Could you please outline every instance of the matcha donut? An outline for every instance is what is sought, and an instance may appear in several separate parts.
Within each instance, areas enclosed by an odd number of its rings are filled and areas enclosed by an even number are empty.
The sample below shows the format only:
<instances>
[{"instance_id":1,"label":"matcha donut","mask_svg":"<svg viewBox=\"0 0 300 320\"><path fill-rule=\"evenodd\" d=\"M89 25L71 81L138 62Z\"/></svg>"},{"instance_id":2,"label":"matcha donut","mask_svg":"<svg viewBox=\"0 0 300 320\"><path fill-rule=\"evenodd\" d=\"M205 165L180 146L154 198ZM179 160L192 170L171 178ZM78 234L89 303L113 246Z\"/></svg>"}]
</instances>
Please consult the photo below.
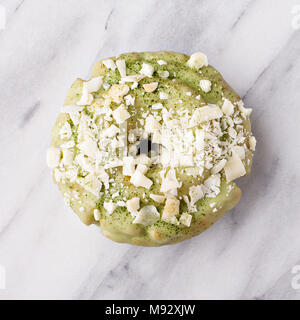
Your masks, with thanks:
<instances>
[{"instance_id":1,"label":"matcha donut","mask_svg":"<svg viewBox=\"0 0 300 320\"><path fill-rule=\"evenodd\" d=\"M241 191L233 181L250 173L256 141L252 135L249 117L252 110L245 107L241 99L224 80L218 71L208 64L207 57L200 51L189 56L173 52L145 52L141 53L129 53L100 61L94 66L91 79L87 81L78 79L72 84L52 132L51 145L47 152L47 164L53 171L53 179L63 194L66 204L71 207L86 225L97 224L105 236L115 241L144 246L158 246L179 242L199 234L237 204L241 196Z\"/></svg>"}]
</instances>

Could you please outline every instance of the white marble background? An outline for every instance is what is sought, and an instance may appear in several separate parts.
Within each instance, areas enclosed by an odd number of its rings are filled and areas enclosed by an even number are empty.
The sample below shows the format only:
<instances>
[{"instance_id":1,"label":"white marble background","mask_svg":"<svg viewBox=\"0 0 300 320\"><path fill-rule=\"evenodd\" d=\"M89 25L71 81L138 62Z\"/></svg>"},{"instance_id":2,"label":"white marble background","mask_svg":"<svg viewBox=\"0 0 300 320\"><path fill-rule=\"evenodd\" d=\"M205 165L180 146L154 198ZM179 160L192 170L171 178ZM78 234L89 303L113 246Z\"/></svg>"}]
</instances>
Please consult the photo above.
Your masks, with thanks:
<instances>
[{"instance_id":1,"label":"white marble background","mask_svg":"<svg viewBox=\"0 0 300 320\"><path fill-rule=\"evenodd\" d=\"M292 267L300 263L300 147L299 143L300 123L300 28L300 18L291 11L300 1L272 0L197 1L193 0L101 0L0 0L6 11L6 28L0 31L0 223L0 264L6 271L6 289L0 289L0 299L46 298L58 299L300 299L300 291L292 288ZM244 191L240 204L202 235L181 244L159 248L142 248L114 243L101 236L98 229L84 226L65 204L57 188L53 183L45 163L45 152L50 140L50 131L68 88L76 77L88 78L92 66L98 59L128 51L164 50L163 49L189 53L200 50L207 53L211 64L218 68L227 80L254 110L252 116L253 130L258 142L252 175L237 182Z\"/></svg>"}]
</instances>

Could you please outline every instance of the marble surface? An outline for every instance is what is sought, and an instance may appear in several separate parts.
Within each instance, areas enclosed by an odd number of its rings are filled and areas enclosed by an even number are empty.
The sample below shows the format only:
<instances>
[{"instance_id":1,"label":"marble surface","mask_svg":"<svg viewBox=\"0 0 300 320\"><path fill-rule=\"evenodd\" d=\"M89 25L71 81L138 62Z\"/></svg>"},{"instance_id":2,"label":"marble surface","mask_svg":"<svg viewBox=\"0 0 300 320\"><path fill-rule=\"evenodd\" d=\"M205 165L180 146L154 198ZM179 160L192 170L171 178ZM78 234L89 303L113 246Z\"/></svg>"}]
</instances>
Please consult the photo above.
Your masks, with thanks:
<instances>
[{"instance_id":1,"label":"marble surface","mask_svg":"<svg viewBox=\"0 0 300 320\"><path fill-rule=\"evenodd\" d=\"M300 299L300 291L292 288L292 268L300 262L300 147L299 143L300 99L300 28L297 11L300 1L264 0L259 1L237 0L233 1L159 0L102 1L58 0L0 0L0 4L6 8L6 28L0 31L0 106L1 114L0 137L0 264L6 275L5 289L0 289L0 299L48 298L55 299ZM142 248L114 243L101 236L97 227L85 227L64 203L57 187L53 184L45 162L45 153L50 140L50 131L68 88L76 77L88 78L92 66L98 59L128 51L162 50L163 49L189 53L200 50L207 53L210 63L219 69L226 79L254 111L252 117L253 130L258 142L251 176L237 181L244 193L238 206L202 235L180 244L158 248Z\"/></svg>"}]
</instances>

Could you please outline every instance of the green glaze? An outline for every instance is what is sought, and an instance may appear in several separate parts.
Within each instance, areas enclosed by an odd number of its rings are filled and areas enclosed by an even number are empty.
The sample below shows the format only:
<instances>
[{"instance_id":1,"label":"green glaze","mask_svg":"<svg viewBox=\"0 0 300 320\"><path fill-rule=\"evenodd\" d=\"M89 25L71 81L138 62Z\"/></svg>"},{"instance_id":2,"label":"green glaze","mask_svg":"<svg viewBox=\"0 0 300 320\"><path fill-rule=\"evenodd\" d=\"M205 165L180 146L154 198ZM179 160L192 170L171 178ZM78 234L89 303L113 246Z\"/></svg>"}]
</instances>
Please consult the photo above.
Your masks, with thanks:
<instances>
[{"instance_id":1,"label":"green glaze","mask_svg":"<svg viewBox=\"0 0 300 320\"><path fill-rule=\"evenodd\" d=\"M154 183L150 189L137 188L129 182L129 177L124 177L122 173L122 167L114 168L111 175L116 183L115 187L111 189L99 199L75 183L58 183L60 189L63 194L75 190L80 194L79 199L70 201L70 206L85 224L95 224L99 225L103 234L114 241L130 243L145 246L157 246L179 242L197 235L209 227L226 212L233 208L238 202L241 196L241 191L234 182L227 183L222 173L220 192L215 198L205 198L197 201L197 212L193 214L192 224L189 228L183 225L177 226L160 221L150 226L145 226L138 224L132 224L133 218L125 207L118 207L111 215L107 215L103 207L103 202L111 199L112 194L119 190L120 195L113 201L128 199L136 196L141 199L141 206L154 204L161 214L164 204L159 204L148 197L150 193L159 194L160 184ZM159 98L158 91L169 93L169 99L163 101L164 107L178 109L184 108L192 111L207 103L222 106L222 96L236 103L240 98L223 79L219 72L211 66L201 67L201 73L194 69L189 68L186 63L190 56L172 52L146 52L144 53L131 53L123 54L117 59L126 59L127 75L137 74L141 68L144 61L150 64L156 69L151 79L147 77L139 81L139 86L129 92L135 99L135 106L128 106L129 113L134 114L127 121L128 130L140 125L137 120L155 103L162 102ZM101 61L93 67L92 78L102 76L104 83L117 84L121 78L118 71L107 70ZM179 190L179 196L187 194L190 186L201 184L205 178L211 174L209 170L205 170L203 177L193 177L177 170L177 175L184 185ZM52 141L51 146L58 147L65 142L60 139L59 132L65 121L70 121L75 141L77 133L68 114L60 113L52 132ZM65 105L75 104L80 99L83 80L78 79L72 84L65 101ZM159 172L162 168L158 165L151 167L146 176L153 181L160 179ZM212 89L207 94L200 89L199 84L200 79L209 79L212 83ZM155 81L159 82L158 89L152 93L146 93L141 85ZM252 155L251 151L246 151L246 158L244 163L248 175L250 171L252 162ZM168 79L164 79L158 76L157 70L167 70L170 75ZM248 117L242 124L250 136L252 131ZM96 222L92 213L96 207L100 212L100 221ZM94 94L94 99L101 98L105 90L101 87L98 92ZM187 206L184 201L180 201L180 212L187 212ZM214 201L218 210L214 213L210 206ZM167 65L158 65L157 60L165 60ZM79 210L80 206L86 207L84 213ZM194 98L199 94L202 96L200 101ZM112 103L111 108L116 109L117 105ZM142 196L145 192L146 202ZM87 114L92 111L86 108ZM189 97L186 92L192 92ZM182 104L177 102L182 99Z\"/></svg>"}]
</instances>

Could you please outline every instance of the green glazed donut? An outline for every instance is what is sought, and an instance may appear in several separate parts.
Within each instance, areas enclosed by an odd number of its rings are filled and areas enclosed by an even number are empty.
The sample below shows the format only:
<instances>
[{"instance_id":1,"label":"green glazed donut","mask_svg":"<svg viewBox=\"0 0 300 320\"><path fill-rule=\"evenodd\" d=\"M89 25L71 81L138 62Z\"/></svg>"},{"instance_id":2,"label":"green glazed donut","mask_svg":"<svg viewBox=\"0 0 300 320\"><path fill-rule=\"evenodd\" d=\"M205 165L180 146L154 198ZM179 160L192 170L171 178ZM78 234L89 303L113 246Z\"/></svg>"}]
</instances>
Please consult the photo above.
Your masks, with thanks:
<instances>
[{"instance_id":1,"label":"green glazed donut","mask_svg":"<svg viewBox=\"0 0 300 320\"><path fill-rule=\"evenodd\" d=\"M91 79L87 81L78 78L71 86L53 129L51 145L47 152L47 162L53 173L53 179L63 194L66 204L71 207L86 225L97 224L105 236L115 241L144 246L158 246L180 242L199 234L237 204L241 196L241 191L232 180L250 173L256 141L252 135L249 117L252 110L245 107L241 99L224 80L218 71L209 65L205 54L198 52L190 56L178 53L165 51L160 52L128 53L100 61L94 66Z\"/></svg>"}]
</instances>

